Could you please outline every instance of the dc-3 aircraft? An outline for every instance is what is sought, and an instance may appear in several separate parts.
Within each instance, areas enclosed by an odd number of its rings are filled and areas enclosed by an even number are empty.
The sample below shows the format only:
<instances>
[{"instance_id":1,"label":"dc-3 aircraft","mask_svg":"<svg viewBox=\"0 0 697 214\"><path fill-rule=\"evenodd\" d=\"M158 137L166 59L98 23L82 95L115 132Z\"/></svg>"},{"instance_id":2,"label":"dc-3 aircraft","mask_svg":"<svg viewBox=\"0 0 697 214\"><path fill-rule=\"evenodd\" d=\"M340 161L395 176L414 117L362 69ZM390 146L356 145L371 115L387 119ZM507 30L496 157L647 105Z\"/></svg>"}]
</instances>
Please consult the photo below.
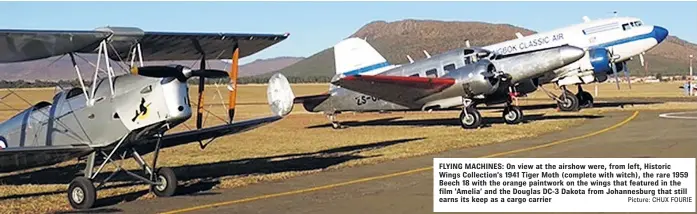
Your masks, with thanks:
<instances>
[{"instance_id":1,"label":"dc-3 aircraft","mask_svg":"<svg viewBox=\"0 0 697 214\"><path fill-rule=\"evenodd\" d=\"M160 149L199 141L202 149L215 138L245 131L279 120L292 109L293 96L286 78L281 75L275 75L270 79L267 94L273 116L236 122L233 123L237 90L238 59L255 53L286 39L288 34L263 34L148 32L137 28L125 27L105 27L89 31L0 30L0 63L7 63L43 59L47 57L69 55L82 86L58 92L51 102L45 101L38 103L0 124L0 172L9 172L50 165L77 158L87 159L84 174L71 181L67 192L68 200L73 208L84 209L92 207L96 199L96 191L119 172L124 172L136 179L151 185L151 190L156 196L165 197L174 195L178 180L171 168L156 168ZM210 127L202 127L204 78L230 78L229 92L228 123ZM164 133L191 118L192 113L186 80L191 77L199 77L196 129L165 135ZM80 71L75 61L76 54L98 54L91 90L84 86ZM154 60L200 60L200 69L193 69L179 65L157 66L144 66L143 59ZM221 57L231 57L233 63L230 72L206 68L206 60L217 59ZM140 175L121 168L115 161L132 158L142 166L145 175ZM116 76L110 60L115 60L127 64L122 60L131 58L130 73ZM97 176L108 162L118 168L95 187ZM147 164L141 156L154 151L152 165ZM106 69L101 69L100 64L105 64ZM106 76L99 78L100 71ZM141 62L137 68L135 62Z\"/></svg>"},{"instance_id":2,"label":"dc-3 aircraft","mask_svg":"<svg viewBox=\"0 0 697 214\"><path fill-rule=\"evenodd\" d=\"M559 97L540 87L551 98L557 101L558 108L563 111L576 111L583 107L593 107L593 96L588 92L583 90L582 85L597 82L603 82L607 80L609 75L613 75L618 89L620 88L618 70L623 72L629 87L631 90L631 84L627 62L638 55L642 66L644 65L644 53L659 45L668 35L668 31L664 28L659 26L646 25L637 17L616 17L592 20L587 17L583 17L584 22L546 32L525 36L516 32L517 39L507 41L483 47L498 54L514 54L563 45L570 45L582 48L587 52L582 59L546 74L536 80L540 85L553 83L561 88L563 91ZM571 92L566 87L575 85L579 88L576 95Z\"/></svg>"},{"instance_id":3,"label":"dc-3 aircraft","mask_svg":"<svg viewBox=\"0 0 697 214\"><path fill-rule=\"evenodd\" d=\"M668 32L664 27L645 25L638 18L626 17L592 20L585 17L583 23L525 37L517 32L517 39L478 48L470 48L469 41L465 42L467 47L454 50L432 57L424 50L426 58L415 62L408 56L411 63L400 65L391 65L366 42L356 38L349 38L334 46L336 72L328 93L320 95L297 97L295 103L302 103L308 112L323 112L328 115L335 129L342 126L335 120L335 115L343 111L354 111L361 112L423 109L424 110L454 107L460 95L463 99L462 104L469 107L469 100L490 105L504 102L508 105L504 110L504 120L511 125L519 122L523 116L521 110L510 103L516 98L535 91L539 87L555 100L562 111L576 111L582 106L591 107L593 102L591 94L582 90L581 84L605 81L611 73L617 79L617 70L623 70L627 76L626 62L638 54L643 65L643 53L653 48L667 37ZM531 73L502 87L492 80L488 86L491 91L458 91L462 94L449 93L458 90L444 90L451 86L458 87L473 80L491 79L490 73L477 78L481 64L493 63L496 73ZM538 86L548 83L556 83L565 91L558 97ZM469 120L468 111L463 111L461 118L463 128L470 128L479 126L478 119ZM551 58L542 55L579 47L583 52L577 59L575 54L558 54ZM566 85L578 85L579 92L575 95L566 89ZM563 58L563 65L553 66L549 62L560 62ZM473 83L465 86L473 88Z\"/></svg>"},{"instance_id":4,"label":"dc-3 aircraft","mask_svg":"<svg viewBox=\"0 0 697 214\"><path fill-rule=\"evenodd\" d=\"M444 53L405 65L390 65L383 56L365 41L359 38L348 38L334 46L336 73L328 94L299 97L295 99L296 103L302 103L306 110L312 112L323 112L328 115L334 129L342 127L335 119L335 114L345 111L357 111L362 112L446 109L464 104L460 117L461 126L466 129L479 127L481 123L481 115L475 107L478 103L495 104L506 103L503 116L506 123L513 124L521 122L523 114L515 102L516 93L526 93L537 88L532 79L540 76L549 71L562 67L583 57L584 51L580 48L567 45L511 55L501 55L476 47L454 49Z\"/></svg>"}]
</instances>

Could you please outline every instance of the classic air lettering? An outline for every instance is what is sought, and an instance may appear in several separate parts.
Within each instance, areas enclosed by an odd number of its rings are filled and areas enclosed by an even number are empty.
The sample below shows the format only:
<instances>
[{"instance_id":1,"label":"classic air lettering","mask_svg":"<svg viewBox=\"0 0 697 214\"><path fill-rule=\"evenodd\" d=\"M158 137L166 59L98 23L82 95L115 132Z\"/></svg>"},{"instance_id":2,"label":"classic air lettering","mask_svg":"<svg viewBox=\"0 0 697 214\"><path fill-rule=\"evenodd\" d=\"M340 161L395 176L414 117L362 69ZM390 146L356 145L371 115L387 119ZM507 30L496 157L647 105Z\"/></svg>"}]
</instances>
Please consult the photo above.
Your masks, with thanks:
<instances>
[{"instance_id":1,"label":"classic air lettering","mask_svg":"<svg viewBox=\"0 0 697 214\"><path fill-rule=\"evenodd\" d=\"M532 38L534 39L523 41L516 45L509 45L499 48L494 51L498 54L507 54L525 50L545 45L549 43L564 40L564 33L560 33L555 35L542 37Z\"/></svg>"}]
</instances>

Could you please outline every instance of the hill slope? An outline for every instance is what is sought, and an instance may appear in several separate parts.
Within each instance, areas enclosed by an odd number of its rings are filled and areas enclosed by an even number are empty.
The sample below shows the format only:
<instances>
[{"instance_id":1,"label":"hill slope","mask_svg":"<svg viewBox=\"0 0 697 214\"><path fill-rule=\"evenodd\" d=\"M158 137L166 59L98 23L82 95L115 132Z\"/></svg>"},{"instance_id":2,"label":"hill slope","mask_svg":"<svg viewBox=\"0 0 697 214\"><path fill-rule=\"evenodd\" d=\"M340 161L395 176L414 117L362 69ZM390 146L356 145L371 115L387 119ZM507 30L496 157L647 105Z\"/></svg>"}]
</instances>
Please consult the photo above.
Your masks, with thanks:
<instances>
[{"instance_id":1,"label":"hill slope","mask_svg":"<svg viewBox=\"0 0 697 214\"><path fill-rule=\"evenodd\" d=\"M514 33L519 32L527 36L537 32L506 24L494 24L479 22L451 22L428 20L409 20L391 22L377 21L369 23L350 36L364 38L372 45L392 64L408 63L407 54L415 60L425 57L422 50L426 50L432 55L438 54L448 50L465 46L465 40L469 39L472 46L484 46L516 38ZM648 65L648 73L643 70L638 59L630 61L629 68L633 75L652 75L657 73L666 74L687 74L689 60L688 53L697 53L697 45L688 42L670 35L664 42L646 53L645 58ZM334 58L333 49L329 48L278 71L290 77L330 77L334 75Z\"/></svg>"}]
</instances>

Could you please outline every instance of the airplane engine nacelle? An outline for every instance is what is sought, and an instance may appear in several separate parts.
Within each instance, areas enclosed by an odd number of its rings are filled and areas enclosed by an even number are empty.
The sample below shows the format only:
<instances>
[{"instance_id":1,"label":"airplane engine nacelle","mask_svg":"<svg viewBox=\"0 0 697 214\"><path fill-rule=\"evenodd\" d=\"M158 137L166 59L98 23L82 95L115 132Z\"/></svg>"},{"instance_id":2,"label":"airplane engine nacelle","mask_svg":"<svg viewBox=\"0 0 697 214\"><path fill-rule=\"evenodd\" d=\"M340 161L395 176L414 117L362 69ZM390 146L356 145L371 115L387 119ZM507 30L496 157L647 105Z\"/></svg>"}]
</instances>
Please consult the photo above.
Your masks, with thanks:
<instances>
[{"instance_id":1,"label":"airplane engine nacelle","mask_svg":"<svg viewBox=\"0 0 697 214\"><path fill-rule=\"evenodd\" d=\"M481 60L475 63L465 66L448 73L443 77L449 77L457 80L457 84L461 86L466 96L488 95L495 93L498 87L499 79L495 75L498 69L488 60Z\"/></svg>"},{"instance_id":2,"label":"airplane engine nacelle","mask_svg":"<svg viewBox=\"0 0 697 214\"><path fill-rule=\"evenodd\" d=\"M612 70L610 62L610 57L609 53L607 49L601 48L596 48L588 50L589 60L595 74L603 75L612 73Z\"/></svg>"}]
</instances>

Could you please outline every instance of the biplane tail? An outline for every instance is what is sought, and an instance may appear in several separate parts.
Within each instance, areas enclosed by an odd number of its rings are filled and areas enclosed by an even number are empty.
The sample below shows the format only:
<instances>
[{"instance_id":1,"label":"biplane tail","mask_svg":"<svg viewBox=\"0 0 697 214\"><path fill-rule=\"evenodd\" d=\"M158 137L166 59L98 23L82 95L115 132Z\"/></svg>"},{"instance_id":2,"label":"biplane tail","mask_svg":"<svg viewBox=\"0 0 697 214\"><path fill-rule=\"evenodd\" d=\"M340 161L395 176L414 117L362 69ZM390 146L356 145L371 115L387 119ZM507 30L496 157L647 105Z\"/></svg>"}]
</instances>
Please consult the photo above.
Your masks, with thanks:
<instances>
[{"instance_id":1,"label":"biplane tail","mask_svg":"<svg viewBox=\"0 0 697 214\"><path fill-rule=\"evenodd\" d=\"M360 74L363 75L373 75L389 69L393 67L385 58L368 43L364 40L359 38L349 38L340 42L334 46L335 64L336 74L341 74L348 76Z\"/></svg>"}]
</instances>

